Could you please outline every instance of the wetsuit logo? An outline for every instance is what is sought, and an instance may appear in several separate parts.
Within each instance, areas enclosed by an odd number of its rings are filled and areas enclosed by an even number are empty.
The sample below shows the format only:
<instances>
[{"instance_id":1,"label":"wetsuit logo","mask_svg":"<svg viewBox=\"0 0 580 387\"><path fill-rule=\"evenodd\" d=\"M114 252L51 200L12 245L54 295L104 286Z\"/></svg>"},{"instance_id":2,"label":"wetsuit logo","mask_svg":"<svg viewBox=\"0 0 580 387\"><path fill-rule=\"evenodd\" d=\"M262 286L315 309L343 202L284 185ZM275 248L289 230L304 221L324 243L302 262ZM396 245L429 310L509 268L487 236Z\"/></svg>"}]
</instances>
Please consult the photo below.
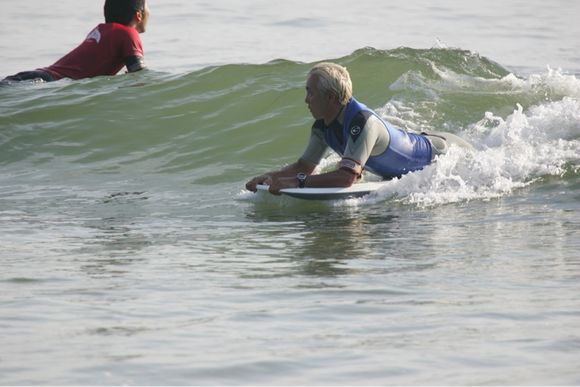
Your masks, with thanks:
<instances>
[{"instance_id":1,"label":"wetsuit logo","mask_svg":"<svg viewBox=\"0 0 580 387\"><path fill-rule=\"evenodd\" d=\"M92 40L94 40L97 44L100 42L101 36L100 32L97 26L97 28L90 32L86 39L87 41Z\"/></svg>"},{"instance_id":2,"label":"wetsuit logo","mask_svg":"<svg viewBox=\"0 0 580 387\"><path fill-rule=\"evenodd\" d=\"M355 125L350 128L350 135L353 142L356 142L358 138L362 131L362 129L359 125Z\"/></svg>"}]
</instances>

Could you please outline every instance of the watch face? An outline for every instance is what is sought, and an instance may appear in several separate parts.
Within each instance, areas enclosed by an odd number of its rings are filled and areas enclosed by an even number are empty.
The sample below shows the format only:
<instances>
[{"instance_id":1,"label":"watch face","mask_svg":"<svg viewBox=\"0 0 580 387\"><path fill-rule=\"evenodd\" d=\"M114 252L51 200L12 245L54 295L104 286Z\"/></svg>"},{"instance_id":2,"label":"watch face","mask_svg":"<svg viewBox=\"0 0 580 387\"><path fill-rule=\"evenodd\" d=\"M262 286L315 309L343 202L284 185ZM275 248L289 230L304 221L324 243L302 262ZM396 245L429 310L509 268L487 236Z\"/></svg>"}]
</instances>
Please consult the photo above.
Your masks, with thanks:
<instances>
[{"instance_id":1,"label":"watch face","mask_svg":"<svg viewBox=\"0 0 580 387\"><path fill-rule=\"evenodd\" d=\"M307 175L304 173L298 173L296 176L297 179L299 183L299 188L304 188L306 180Z\"/></svg>"}]
</instances>

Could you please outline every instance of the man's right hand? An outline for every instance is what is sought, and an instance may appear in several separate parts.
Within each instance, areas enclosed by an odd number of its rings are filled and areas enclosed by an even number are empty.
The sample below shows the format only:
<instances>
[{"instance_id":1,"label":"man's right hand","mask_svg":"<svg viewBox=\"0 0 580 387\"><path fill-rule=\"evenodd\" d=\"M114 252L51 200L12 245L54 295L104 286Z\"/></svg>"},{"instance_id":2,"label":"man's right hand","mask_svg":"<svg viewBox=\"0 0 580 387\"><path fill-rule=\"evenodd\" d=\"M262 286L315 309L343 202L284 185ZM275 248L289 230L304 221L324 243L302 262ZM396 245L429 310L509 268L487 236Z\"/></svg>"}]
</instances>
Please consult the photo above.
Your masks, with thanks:
<instances>
[{"instance_id":1,"label":"man's right hand","mask_svg":"<svg viewBox=\"0 0 580 387\"><path fill-rule=\"evenodd\" d=\"M263 184L270 185L272 180L270 175L264 174L266 175L261 175L253 178L253 179L246 183L246 189L253 192L256 192L257 190L256 186L260 184Z\"/></svg>"}]
</instances>

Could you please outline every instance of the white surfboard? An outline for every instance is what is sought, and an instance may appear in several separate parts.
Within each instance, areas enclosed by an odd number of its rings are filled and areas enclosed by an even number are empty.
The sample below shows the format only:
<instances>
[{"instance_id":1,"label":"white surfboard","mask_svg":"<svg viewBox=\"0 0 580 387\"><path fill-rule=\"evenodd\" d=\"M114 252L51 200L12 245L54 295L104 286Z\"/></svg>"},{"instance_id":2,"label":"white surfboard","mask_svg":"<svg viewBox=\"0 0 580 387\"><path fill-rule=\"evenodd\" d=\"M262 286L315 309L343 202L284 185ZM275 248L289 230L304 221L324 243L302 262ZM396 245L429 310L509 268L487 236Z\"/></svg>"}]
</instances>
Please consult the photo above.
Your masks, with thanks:
<instances>
[{"instance_id":1,"label":"white surfboard","mask_svg":"<svg viewBox=\"0 0 580 387\"><path fill-rule=\"evenodd\" d=\"M384 186L384 182L370 182L364 183L355 184L349 187L343 188L287 188L280 191L282 194L296 198L310 200L341 200L361 197L369 194L379 189ZM269 185L257 185L257 189L261 191L268 191Z\"/></svg>"}]
</instances>

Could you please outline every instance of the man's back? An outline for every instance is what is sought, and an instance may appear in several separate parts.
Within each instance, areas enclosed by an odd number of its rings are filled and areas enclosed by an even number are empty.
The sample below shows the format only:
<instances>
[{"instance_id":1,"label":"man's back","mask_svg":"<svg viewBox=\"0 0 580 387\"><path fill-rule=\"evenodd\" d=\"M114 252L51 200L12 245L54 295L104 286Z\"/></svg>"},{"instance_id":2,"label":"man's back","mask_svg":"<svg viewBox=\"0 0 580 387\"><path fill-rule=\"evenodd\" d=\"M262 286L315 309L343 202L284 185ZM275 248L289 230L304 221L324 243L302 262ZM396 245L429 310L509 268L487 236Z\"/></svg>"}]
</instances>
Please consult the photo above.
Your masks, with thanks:
<instances>
[{"instance_id":1,"label":"man's back","mask_svg":"<svg viewBox=\"0 0 580 387\"><path fill-rule=\"evenodd\" d=\"M49 67L28 71L23 71L5 78L0 83L7 83L31 80L42 80L48 82L64 78L79 79L104 75L114 75L126 65L128 72L135 72L145 68L143 50L139 34L145 32L150 14L147 0L105 0L104 11L105 23L97 26L79 46Z\"/></svg>"},{"instance_id":2,"label":"man's back","mask_svg":"<svg viewBox=\"0 0 580 387\"><path fill-rule=\"evenodd\" d=\"M126 65L130 71L130 66L137 61L142 61L144 54L138 31L134 28L117 23L100 24L88 34L87 38L76 48L49 67L42 69L50 74L55 80L63 78L79 79L103 75L114 75Z\"/></svg>"}]
</instances>

